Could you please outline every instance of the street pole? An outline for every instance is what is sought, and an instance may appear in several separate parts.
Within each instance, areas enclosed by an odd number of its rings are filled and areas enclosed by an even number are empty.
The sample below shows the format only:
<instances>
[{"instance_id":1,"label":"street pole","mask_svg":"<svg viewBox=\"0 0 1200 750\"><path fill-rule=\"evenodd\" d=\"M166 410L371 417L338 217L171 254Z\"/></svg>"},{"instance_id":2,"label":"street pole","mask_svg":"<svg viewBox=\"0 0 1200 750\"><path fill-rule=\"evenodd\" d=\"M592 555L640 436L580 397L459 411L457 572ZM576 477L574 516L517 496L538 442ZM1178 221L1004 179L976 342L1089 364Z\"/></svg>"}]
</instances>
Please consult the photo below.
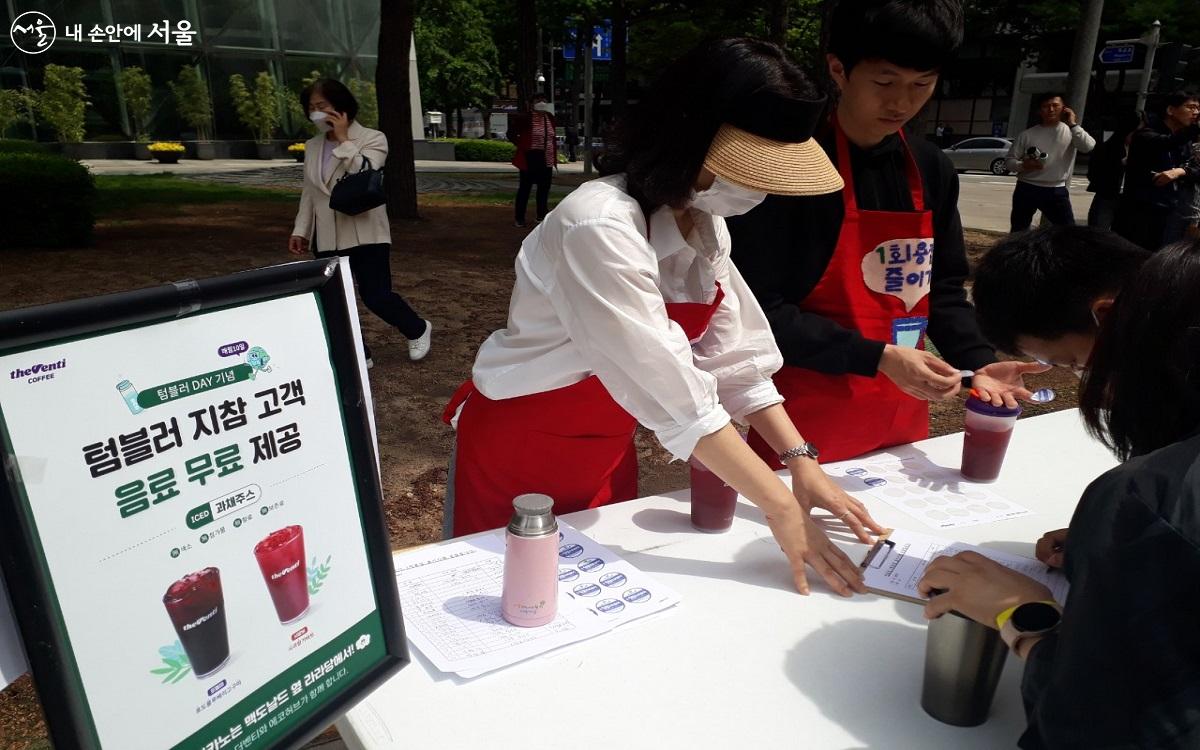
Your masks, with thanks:
<instances>
[{"instance_id":1,"label":"street pole","mask_svg":"<svg viewBox=\"0 0 1200 750\"><path fill-rule=\"evenodd\" d=\"M1160 40L1161 23L1156 19L1152 24L1149 33L1142 39L1147 48L1136 104L1137 111L1144 111L1148 93L1155 54Z\"/></svg>"},{"instance_id":2,"label":"street pole","mask_svg":"<svg viewBox=\"0 0 1200 750\"><path fill-rule=\"evenodd\" d=\"M579 40L578 46L584 53L584 147L583 151L584 161L584 174L589 176L593 173L592 136L593 76L593 53L594 31L589 24L588 31L589 37L586 44Z\"/></svg>"},{"instance_id":3,"label":"street pole","mask_svg":"<svg viewBox=\"0 0 1200 750\"><path fill-rule=\"evenodd\" d=\"M1093 63L1101 22L1104 0L1089 0L1076 36L1067 83L1067 103L1076 113L1077 122L1082 126L1090 84ZM1070 188L1076 154L1073 149L1067 176L1067 187Z\"/></svg>"},{"instance_id":4,"label":"street pole","mask_svg":"<svg viewBox=\"0 0 1200 750\"><path fill-rule=\"evenodd\" d=\"M551 109L555 110L555 98L556 93L555 80L555 48L552 42L549 48L550 78L550 99ZM559 114L555 111L555 115Z\"/></svg>"}]
</instances>

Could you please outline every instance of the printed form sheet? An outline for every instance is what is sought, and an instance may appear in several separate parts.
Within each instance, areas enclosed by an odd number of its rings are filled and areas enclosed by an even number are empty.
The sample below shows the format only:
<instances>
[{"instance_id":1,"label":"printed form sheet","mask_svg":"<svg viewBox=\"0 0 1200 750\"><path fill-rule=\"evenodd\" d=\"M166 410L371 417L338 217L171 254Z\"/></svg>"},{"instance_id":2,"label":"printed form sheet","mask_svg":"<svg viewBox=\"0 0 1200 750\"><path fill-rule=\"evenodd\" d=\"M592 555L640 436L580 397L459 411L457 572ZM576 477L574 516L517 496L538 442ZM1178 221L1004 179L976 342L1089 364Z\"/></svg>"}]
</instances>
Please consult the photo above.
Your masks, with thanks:
<instances>
[{"instance_id":1,"label":"printed form sheet","mask_svg":"<svg viewBox=\"0 0 1200 750\"><path fill-rule=\"evenodd\" d=\"M396 555L394 563L408 638L437 668L469 679L545 652L599 635L632 620L667 609L679 601L679 595L560 520L558 617L546 626L522 629L503 620L499 609L503 582L504 530L464 540Z\"/></svg>"},{"instance_id":2,"label":"printed form sheet","mask_svg":"<svg viewBox=\"0 0 1200 750\"><path fill-rule=\"evenodd\" d=\"M1006 553L992 549L897 529L892 531L887 538L879 541L863 562L865 583L869 589L882 594L921 603L926 602L917 589L917 585L929 563L938 556L950 556L969 549L1037 581L1048 587L1056 601L1065 605L1070 583L1060 571L1047 572L1047 567L1035 559Z\"/></svg>"},{"instance_id":3,"label":"printed form sheet","mask_svg":"<svg viewBox=\"0 0 1200 750\"><path fill-rule=\"evenodd\" d=\"M923 456L902 458L885 454L861 459L854 459L825 466L826 470L847 492L869 495L894 507L934 529L949 529L987 523L1028 515L1030 510L994 492L986 485L965 480L957 469L938 466Z\"/></svg>"}]
</instances>

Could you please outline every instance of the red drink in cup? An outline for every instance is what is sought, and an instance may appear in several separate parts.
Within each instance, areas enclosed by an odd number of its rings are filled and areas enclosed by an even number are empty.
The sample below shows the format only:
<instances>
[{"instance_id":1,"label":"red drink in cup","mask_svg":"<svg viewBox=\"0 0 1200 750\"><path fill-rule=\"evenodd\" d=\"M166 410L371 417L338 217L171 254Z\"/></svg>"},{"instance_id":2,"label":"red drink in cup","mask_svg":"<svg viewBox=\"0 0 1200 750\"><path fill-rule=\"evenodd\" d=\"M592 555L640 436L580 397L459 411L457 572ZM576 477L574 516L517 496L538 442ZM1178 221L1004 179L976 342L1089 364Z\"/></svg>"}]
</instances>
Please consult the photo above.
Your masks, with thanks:
<instances>
[{"instance_id":1,"label":"red drink in cup","mask_svg":"<svg viewBox=\"0 0 1200 750\"><path fill-rule=\"evenodd\" d=\"M230 657L225 611L219 569L210 567L182 577L170 586L162 599L196 677L204 678L217 671Z\"/></svg>"},{"instance_id":2,"label":"red drink in cup","mask_svg":"<svg viewBox=\"0 0 1200 750\"><path fill-rule=\"evenodd\" d=\"M301 617L309 608L309 596L303 530L298 524L274 531L255 546L254 553L281 624L287 624Z\"/></svg>"},{"instance_id":3,"label":"red drink in cup","mask_svg":"<svg viewBox=\"0 0 1200 750\"><path fill-rule=\"evenodd\" d=\"M716 533L727 531L731 527L737 502L738 493L717 475L709 470L700 461L693 457L690 461L691 491L691 521L694 528L703 532Z\"/></svg>"},{"instance_id":4,"label":"red drink in cup","mask_svg":"<svg viewBox=\"0 0 1200 750\"><path fill-rule=\"evenodd\" d=\"M965 403L965 426L961 472L965 478L977 481L992 481L998 478L1015 423L1021 412L1021 407L996 407L971 395Z\"/></svg>"}]
</instances>

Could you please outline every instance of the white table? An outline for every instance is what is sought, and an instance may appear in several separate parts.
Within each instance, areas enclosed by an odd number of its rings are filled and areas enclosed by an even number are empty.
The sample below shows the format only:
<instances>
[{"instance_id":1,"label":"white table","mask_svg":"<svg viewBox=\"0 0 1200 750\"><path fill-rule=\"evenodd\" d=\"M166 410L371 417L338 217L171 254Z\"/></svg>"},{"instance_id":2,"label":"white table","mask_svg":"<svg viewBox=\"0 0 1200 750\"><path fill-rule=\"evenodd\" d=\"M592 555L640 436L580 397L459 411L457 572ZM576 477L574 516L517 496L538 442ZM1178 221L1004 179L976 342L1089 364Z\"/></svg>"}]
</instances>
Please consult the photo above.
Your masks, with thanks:
<instances>
[{"instance_id":1,"label":"white table","mask_svg":"<svg viewBox=\"0 0 1200 750\"><path fill-rule=\"evenodd\" d=\"M683 594L683 603L667 613L468 682L439 673L414 649L414 662L336 723L350 750L445 748L519 749L540 748L744 748L750 744L786 748L1011 748L1026 724L1019 695L1020 662L1010 656L987 724L967 729L947 726L927 716L919 706L926 630L919 606L873 595L843 599L829 592L809 569L814 592L808 599L796 594L785 561L756 508L742 500L731 532L717 536L698 533L690 528L686 491L646 498L565 516L565 520ZM1109 453L1085 435L1076 410L1019 421L996 491L1036 512L1021 518L941 532L942 536L1032 556L1034 541L1046 530L1066 526L1078 498L1088 482L1116 463ZM962 433L885 451L899 456L921 451L941 466L958 466ZM872 515L884 525L938 534L886 504L868 501Z\"/></svg>"}]
</instances>

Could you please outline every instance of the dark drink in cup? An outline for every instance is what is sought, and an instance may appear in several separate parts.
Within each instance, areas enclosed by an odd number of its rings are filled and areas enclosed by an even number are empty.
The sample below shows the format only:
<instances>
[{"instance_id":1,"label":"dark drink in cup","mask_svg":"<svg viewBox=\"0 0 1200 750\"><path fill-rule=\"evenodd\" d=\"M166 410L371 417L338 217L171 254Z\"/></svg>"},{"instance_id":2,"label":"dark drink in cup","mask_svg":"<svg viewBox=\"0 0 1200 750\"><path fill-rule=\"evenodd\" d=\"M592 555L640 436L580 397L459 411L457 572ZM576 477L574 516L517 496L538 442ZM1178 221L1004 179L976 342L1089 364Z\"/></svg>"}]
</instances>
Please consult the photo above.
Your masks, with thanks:
<instances>
[{"instance_id":1,"label":"dark drink in cup","mask_svg":"<svg viewBox=\"0 0 1200 750\"><path fill-rule=\"evenodd\" d=\"M196 677L204 678L217 671L230 657L225 609L219 571L216 567L210 567L182 577L171 585L162 599Z\"/></svg>"},{"instance_id":2,"label":"dark drink in cup","mask_svg":"<svg viewBox=\"0 0 1200 750\"><path fill-rule=\"evenodd\" d=\"M996 407L971 395L966 401L965 424L961 473L965 478L977 481L992 481L998 478L1015 423L1021 412L1021 407Z\"/></svg>"},{"instance_id":3,"label":"dark drink in cup","mask_svg":"<svg viewBox=\"0 0 1200 750\"><path fill-rule=\"evenodd\" d=\"M690 461L691 491L691 521L694 528L703 532L715 533L727 531L731 527L736 507L738 493L718 476L693 457Z\"/></svg>"},{"instance_id":4,"label":"dark drink in cup","mask_svg":"<svg viewBox=\"0 0 1200 750\"><path fill-rule=\"evenodd\" d=\"M301 617L309 608L309 596L303 530L298 524L274 531L255 546L254 553L281 624L287 624Z\"/></svg>"}]
</instances>

